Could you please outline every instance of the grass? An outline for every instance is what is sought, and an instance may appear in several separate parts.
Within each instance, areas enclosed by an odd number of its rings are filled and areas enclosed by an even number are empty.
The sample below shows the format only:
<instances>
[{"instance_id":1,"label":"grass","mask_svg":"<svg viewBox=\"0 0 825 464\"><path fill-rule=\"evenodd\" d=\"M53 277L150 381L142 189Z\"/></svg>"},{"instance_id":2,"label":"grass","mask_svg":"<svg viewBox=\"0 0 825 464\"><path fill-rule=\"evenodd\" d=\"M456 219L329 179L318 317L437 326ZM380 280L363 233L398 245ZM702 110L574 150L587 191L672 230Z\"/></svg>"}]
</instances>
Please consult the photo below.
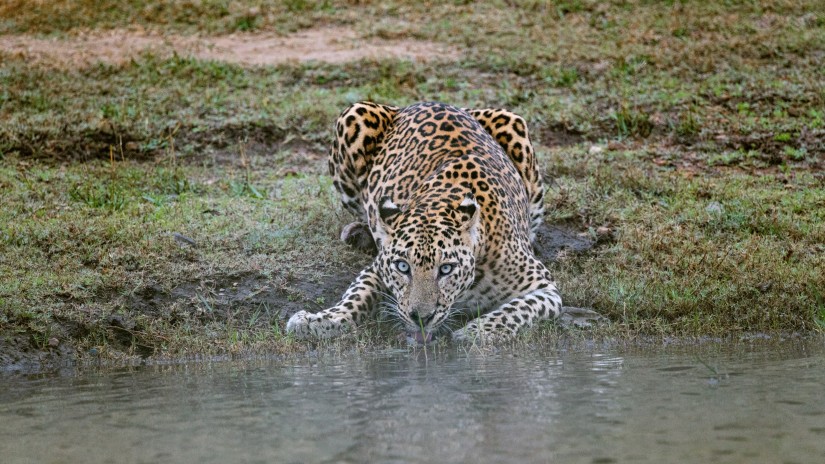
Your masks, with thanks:
<instances>
[{"instance_id":1,"label":"grass","mask_svg":"<svg viewBox=\"0 0 825 464\"><path fill-rule=\"evenodd\" d=\"M181 356L259 351L290 352L307 348L283 335L282 313L300 308L317 310L331 303L369 257L349 249L335 239L349 218L337 205L324 164L332 120L347 103L365 98L395 104L435 99L459 105L507 107L527 117L549 183L547 220L596 237L600 244L588 253L562 253L551 265L568 305L593 307L614 321L603 335L718 336L748 332L813 332L825 328L825 138L822 52L825 41L825 10L819 2L449 2L427 6L402 2L188 2L169 0L130 2L111 9L90 1L39 2L36 9L23 0L0 6L0 33L68 37L80 29L146 28L164 34L212 34L256 31L285 33L316 25L348 25L366 37L428 39L459 47L463 56L455 62L417 63L386 59L341 64L299 63L253 68L180 56L165 57L146 53L123 65L98 64L76 69L36 65L0 50L0 334L29 340L35 350L48 351L53 338L80 357ZM396 342L379 329L351 341L357 346Z\"/></svg>"},{"instance_id":2,"label":"grass","mask_svg":"<svg viewBox=\"0 0 825 464\"><path fill-rule=\"evenodd\" d=\"M770 177L738 174L681 179L676 175L651 172L636 165L613 161L607 169L602 165L591 168L586 176L596 181L590 185L582 185L566 175L556 178L567 191L563 206L556 208L553 214L560 219L577 215L582 208L593 208L590 213L597 223L617 224L618 236L615 242L605 246L587 260L576 258L563 261L558 277L568 295L581 295L581 300L568 298L568 303L596 306L632 327L640 328L652 323L669 325L671 331L683 334L720 334L753 330L776 331L813 328L814 312L820 304L817 290L823 281L823 204L825 198L821 183L808 174L787 185ZM603 199L599 202L588 201L588 197Z\"/></svg>"}]
</instances>

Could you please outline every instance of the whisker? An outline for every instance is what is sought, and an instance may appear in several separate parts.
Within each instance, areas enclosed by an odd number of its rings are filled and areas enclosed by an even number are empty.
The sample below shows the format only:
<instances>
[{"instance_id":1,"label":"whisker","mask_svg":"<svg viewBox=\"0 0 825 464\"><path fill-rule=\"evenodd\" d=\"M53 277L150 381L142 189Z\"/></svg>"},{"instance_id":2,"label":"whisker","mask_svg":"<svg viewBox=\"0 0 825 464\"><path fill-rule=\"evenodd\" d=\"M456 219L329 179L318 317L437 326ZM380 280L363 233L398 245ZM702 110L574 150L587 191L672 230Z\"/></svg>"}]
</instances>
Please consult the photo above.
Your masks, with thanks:
<instances>
[{"instance_id":1,"label":"whisker","mask_svg":"<svg viewBox=\"0 0 825 464\"><path fill-rule=\"evenodd\" d=\"M439 328L439 333L448 332L446 333L452 334L461 324L466 317L466 315L472 311L472 308L468 306L455 306L450 308L443 320Z\"/></svg>"},{"instance_id":2,"label":"whisker","mask_svg":"<svg viewBox=\"0 0 825 464\"><path fill-rule=\"evenodd\" d=\"M377 294L382 296L386 299L396 304L398 303L398 302L394 295L391 294L383 291L377 290L376 291Z\"/></svg>"},{"instance_id":3,"label":"whisker","mask_svg":"<svg viewBox=\"0 0 825 464\"><path fill-rule=\"evenodd\" d=\"M396 302L383 301L378 304L378 308L380 309L379 317L383 320L391 323L396 330L405 330L412 322L401 310Z\"/></svg>"}]
</instances>

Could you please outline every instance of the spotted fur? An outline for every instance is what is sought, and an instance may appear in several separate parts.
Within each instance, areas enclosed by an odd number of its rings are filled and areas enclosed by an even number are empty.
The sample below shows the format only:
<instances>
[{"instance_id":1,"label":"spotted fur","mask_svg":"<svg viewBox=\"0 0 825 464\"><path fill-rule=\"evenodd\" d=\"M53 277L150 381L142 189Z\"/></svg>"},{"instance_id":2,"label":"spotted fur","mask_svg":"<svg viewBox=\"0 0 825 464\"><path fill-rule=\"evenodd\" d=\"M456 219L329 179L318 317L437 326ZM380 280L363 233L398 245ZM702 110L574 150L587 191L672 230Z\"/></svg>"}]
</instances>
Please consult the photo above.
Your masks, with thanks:
<instances>
[{"instance_id":1,"label":"spotted fur","mask_svg":"<svg viewBox=\"0 0 825 464\"><path fill-rule=\"evenodd\" d=\"M351 224L345 231L367 227L378 251L374 261L362 271L337 305L315 314L300 311L290 318L286 329L300 337L312 336L324 338L336 336L359 324L380 307L409 332L436 334L447 332L456 340L505 340L538 320L558 317L562 301L548 269L535 257L531 245L543 217L543 186L524 119L502 109L465 110L438 103L421 103L402 108L365 102L352 105L337 118L329 166L344 207L359 217L361 223ZM453 323L461 314L476 318L455 331Z\"/></svg>"}]
</instances>

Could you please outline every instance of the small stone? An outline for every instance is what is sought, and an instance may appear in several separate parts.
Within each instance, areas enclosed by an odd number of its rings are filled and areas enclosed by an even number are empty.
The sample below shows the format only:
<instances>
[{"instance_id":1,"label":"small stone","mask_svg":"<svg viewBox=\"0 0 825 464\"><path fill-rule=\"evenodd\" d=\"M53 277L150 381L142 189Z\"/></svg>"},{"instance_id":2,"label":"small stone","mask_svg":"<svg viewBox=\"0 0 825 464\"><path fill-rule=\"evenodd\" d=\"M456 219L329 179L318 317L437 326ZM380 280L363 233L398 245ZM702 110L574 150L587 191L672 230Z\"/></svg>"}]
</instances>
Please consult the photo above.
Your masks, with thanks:
<instances>
[{"instance_id":1,"label":"small stone","mask_svg":"<svg viewBox=\"0 0 825 464\"><path fill-rule=\"evenodd\" d=\"M59 340L55 337L51 337L48 341L48 346L52 348L56 348L59 344Z\"/></svg>"},{"instance_id":2,"label":"small stone","mask_svg":"<svg viewBox=\"0 0 825 464\"><path fill-rule=\"evenodd\" d=\"M599 236L605 236L610 234L612 230L608 227L605 226L601 226L596 229L596 234Z\"/></svg>"},{"instance_id":3,"label":"small stone","mask_svg":"<svg viewBox=\"0 0 825 464\"><path fill-rule=\"evenodd\" d=\"M592 155L596 155L601 154L604 150L605 149L601 146L597 145L594 145L589 148L588 153L588 154Z\"/></svg>"}]
</instances>

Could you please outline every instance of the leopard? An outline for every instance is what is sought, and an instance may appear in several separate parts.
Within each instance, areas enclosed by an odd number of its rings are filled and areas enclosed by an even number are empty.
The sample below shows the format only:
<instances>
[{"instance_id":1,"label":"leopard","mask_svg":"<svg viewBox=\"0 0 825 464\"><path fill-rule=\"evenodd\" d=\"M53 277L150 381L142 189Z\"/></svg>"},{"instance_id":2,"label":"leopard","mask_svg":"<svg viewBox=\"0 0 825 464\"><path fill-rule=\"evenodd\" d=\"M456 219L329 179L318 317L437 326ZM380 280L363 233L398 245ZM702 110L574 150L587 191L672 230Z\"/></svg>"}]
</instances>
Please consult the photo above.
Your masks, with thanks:
<instances>
[{"instance_id":1,"label":"leopard","mask_svg":"<svg viewBox=\"0 0 825 464\"><path fill-rule=\"evenodd\" d=\"M352 331L377 315L394 323L411 340L426 344L445 337L458 342L494 342L508 340L540 321L558 318L562 308L562 299L550 271L534 254L533 243L544 216L545 187L525 119L509 110L492 108L467 109L436 102L422 102L403 107L360 101L347 107L336 120L328 164L334 187L340 195L343 208L356 216L357 220L344 228L341 239L350 240L362 233L374 247L375 259L359 273L337 304L319 312L298 311L289 318L285 330L298 338L328 339Z\"/></svg>"}]
</instances>

